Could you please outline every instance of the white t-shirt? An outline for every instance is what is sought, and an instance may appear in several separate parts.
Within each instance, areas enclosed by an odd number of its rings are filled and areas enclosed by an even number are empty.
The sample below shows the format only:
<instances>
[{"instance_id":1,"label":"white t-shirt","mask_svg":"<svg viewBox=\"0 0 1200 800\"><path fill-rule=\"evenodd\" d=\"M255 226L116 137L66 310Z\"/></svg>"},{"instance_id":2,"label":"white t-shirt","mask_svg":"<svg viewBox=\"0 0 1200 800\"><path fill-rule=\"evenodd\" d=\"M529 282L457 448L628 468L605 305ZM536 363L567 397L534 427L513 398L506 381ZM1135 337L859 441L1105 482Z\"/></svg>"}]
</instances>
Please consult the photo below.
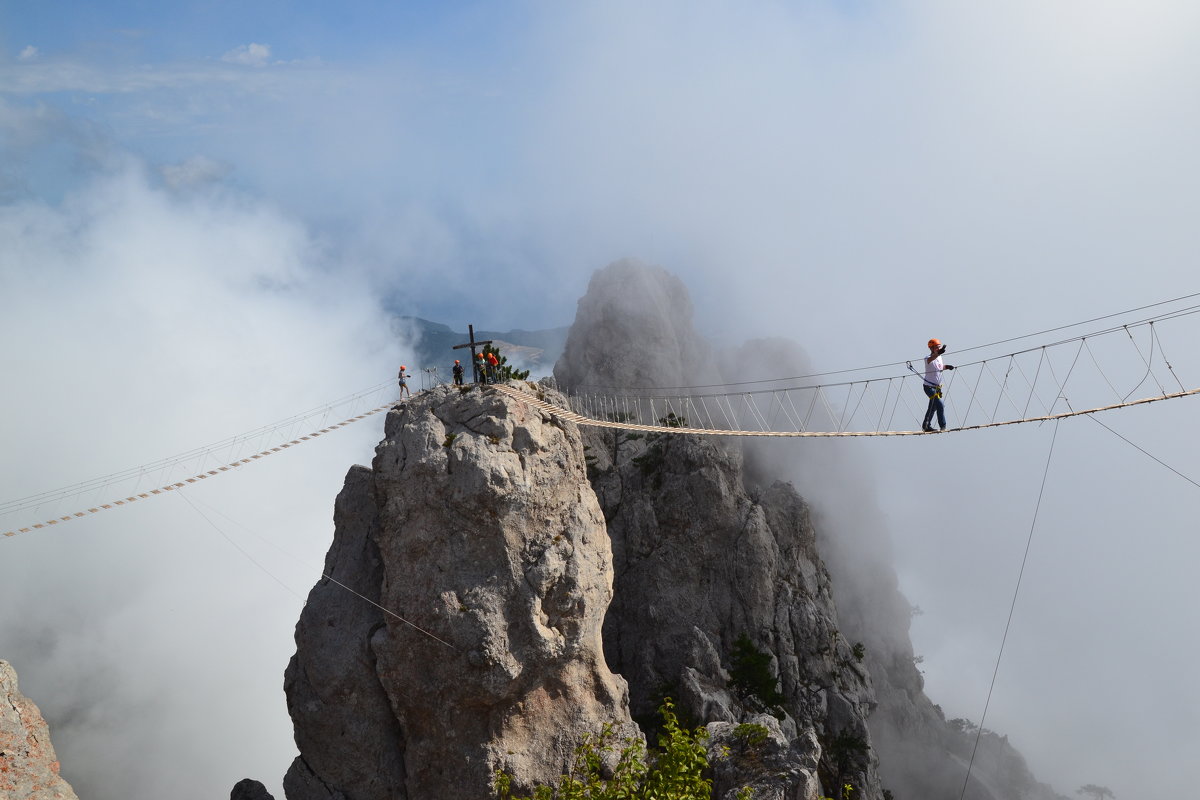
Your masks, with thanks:
<instances>
[{"instance_id":1,"label":"white t-shirt","mask_svg":"<svg viewBox=\"0 0 1200 800\"><path fill-rule=\"evenodd\" d=\"M933 386L940 386L942 382L942 372L944 367L941 355L929 361L926 362L924 379L927 384Z\"/></svg>"}]
</instances>

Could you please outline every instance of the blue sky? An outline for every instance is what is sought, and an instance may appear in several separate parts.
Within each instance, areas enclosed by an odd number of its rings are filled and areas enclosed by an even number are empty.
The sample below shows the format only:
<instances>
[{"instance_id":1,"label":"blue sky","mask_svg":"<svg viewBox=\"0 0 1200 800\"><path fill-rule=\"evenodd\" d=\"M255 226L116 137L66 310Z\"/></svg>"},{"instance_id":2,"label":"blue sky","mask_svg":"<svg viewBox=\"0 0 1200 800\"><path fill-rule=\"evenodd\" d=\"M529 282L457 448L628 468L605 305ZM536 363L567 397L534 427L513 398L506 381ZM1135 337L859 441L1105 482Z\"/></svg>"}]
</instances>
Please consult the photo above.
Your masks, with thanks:
<instances>
[{"instance_id":1,"label":"blue sky","mask_svg":"<svg viewBox=\"0 0 1200 800\"><path fill-rule=\"evenodd\" d=\"M5 413L24 422L8 434L0 481L15 497L122 469L262 425L390 378L413 350L390 330L387 308L489 330L567 325L594 269L627 255L662 265L688 283L701 332L731 346L755 336L788 336L819 371L918 358L931 335L963 348L1193 293L1200 240L1200 7L1184 0L1067 0L843 2L231 2L0 2L0 334L7 343ZM52 535L0 544L0 606L38 590L48 603L37 619L0 619L0 656L14 661L34 699L65 719L60 756L97 798L129 796L136 781L172 790L223 714L256 721L213 751L195 797L219 795L245 774L276 782L290 757L289 725L277 690L300 601L268 584L201 521L164 508L66 526ZM1038 619L1026 619L991 712L1041 776L1066 793L1087 782L1167 797L1186 791L1172 754L1196 752L1196 725L1172 718L1172 707L1200 707L1195 684L1175 667L1199 660L1190 595L1168 602L1196 559L1193 492L1094 425L1063 430L1064 491L1045 505L1057 543L1029 575ZM914 628L933 698L951 715L976 718L1014 572L1004 568L1028 532L1029 478L1044 462L1047 431L844 448L860 486L829 508L875 500L895 541L902 589L926 611ZM220 509L318 564L328 540L328 511L348 464L369 462L378 428L322 443L322 456L203 491ZM1200 473L1188 413L1155 408L1123 416L1142 445L1190 475ZM82 714L70 702L85 663L120 688ZM1147 652L1170 652L1151 701L1141 692ZM118 770L152 745L164 769L154 777ZM136 713L161 737L104 738ZM1114 597L1110 587L1139 582L1156 563L1154 590ZM1131 575L1131 536L1156 533ZM1064 624L1084 633L1073 652L1057 645ZM184 698L165 677L177 669L196 689ZM942 494L928 498L928 471L946 476ZM212 575L230 587L213 611ZM1151 732L1133 755L1124 733ZM311 569L289 581L302 597Z\"/></svg>"}]
</instances>

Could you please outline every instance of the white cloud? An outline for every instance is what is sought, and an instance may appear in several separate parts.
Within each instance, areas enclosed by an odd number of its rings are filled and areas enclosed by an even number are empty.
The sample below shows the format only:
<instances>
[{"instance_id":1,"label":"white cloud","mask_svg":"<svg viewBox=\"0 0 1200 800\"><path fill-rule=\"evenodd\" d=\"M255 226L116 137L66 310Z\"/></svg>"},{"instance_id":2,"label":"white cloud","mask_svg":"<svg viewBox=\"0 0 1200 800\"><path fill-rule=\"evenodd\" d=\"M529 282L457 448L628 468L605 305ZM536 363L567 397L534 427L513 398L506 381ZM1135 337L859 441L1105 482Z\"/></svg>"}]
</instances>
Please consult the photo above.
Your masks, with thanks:
<instances>
[{"instance_id":1,"label":"white cloud","mask_svg":"<svg viewBox=\"0 0 1200 800\"><path fill-rule=\"evenodd\" d=\"M35 59L39 54L38 48L29 44L19 52L18 57L19 61L30 61Z\"/></svg>"},{"instance_id":2,"label":"white cloud","mask_svg":"<svg viewBox=\"0 0 1200 800\"><path fill-rule=\"evenodd\" d=\"M403 354L373 299L355 281L333 271L326 250L303 226L261 201L208 184L207 191L172 194L156 188L143 167L129 160L53 205L31 201L0 204L0 333L11 345L4 367L12 384L27 387L4 411L12 420L0 466L6 500L153 460L285 418L391 378ZM333 501L349 464L369 462L383 419L375 416L326 437L206 482L188 494L223 531L219 532L180 498L169 496L0 542L0 606L27 611L0 616L0 645L19 671L23 688L55 722L51 732L67 778L81 795L104 800L137 796L218 797L248 774L276 786L293 754L281 676L294 647L289 637L304 596L319 574ZM3 519L17 526L127 495L135 487L121 484ZM139 478L141 491L178 479L158 469ZM225 540L222 532L252 554L270 577ZM179 756L188 761L188 780L180 784ZM229 724L230 735L211 738L217 724ZM235 456L214 452L210 465ZM29 605L32 578L39 601Z\"/></svg>"},{"instance_id":3,"label":"white cloud","mask_svg":"<svg viewBox=\"0 0 1200 800\"><path fill-rule=\"evenodd\" d=\"M270 58L271 50L270 45L251 43L246 45L242 45L222 55L222 61L245 66L260 67L265 66Z\"/></svg>"}]
</instances>

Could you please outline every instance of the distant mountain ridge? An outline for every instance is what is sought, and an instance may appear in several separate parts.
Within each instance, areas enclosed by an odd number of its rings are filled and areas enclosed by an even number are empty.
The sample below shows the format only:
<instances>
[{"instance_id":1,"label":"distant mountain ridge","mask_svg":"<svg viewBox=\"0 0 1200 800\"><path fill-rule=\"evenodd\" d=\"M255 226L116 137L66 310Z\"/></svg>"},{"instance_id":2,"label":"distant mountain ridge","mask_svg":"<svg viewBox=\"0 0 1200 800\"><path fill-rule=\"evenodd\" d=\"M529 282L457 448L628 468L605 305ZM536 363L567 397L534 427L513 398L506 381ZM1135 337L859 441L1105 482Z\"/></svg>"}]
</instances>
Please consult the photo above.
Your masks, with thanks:
<instances>
[{"instance_id":1,"label":"distant mountain ridge","mask_svg":"<svg viewBox=\"0 0 1200 800\"><path fill-rule=\"evenodd\" d=\"M569 327L562 327L530 331L521 329L499 331L476 329L475 336L476 341L491 340L512 363L522 369L531 369L533 377L549 374L564 349ZM454 351L453 346L469 342L469 333L455 331L448 325L418 317L397 315L393 317L391 325L393 333L414 342L416 371L434 367L442 380L449 380L451 366L455 358L461 358L462 351Z\"/></svg>"}]
</instances>

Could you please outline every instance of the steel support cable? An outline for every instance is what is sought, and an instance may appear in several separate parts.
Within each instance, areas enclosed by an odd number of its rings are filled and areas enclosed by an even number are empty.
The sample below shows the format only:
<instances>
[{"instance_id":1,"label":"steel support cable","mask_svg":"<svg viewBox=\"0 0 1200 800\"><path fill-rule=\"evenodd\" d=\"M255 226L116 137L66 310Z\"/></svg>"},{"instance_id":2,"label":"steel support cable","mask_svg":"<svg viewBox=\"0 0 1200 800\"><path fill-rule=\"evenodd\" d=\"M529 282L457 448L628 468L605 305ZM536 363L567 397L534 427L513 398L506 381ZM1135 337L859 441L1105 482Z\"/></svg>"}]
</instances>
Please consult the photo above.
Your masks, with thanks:
<instances>
[{"instance_id":1,"label":"steel support cable","mask_svg":"<svg viewBox=\"0 0 1200 800\"><path fill-rule=\"evenodd\" d=\"M675 387L635 387L591 386L574 388L617 389L629 391L662 390L666 388L679 390L741 386L795 380L802 380L890 367L900 367L906 362L900 361L863 367L807 374L782 378L773 378L748 381ZM960 349L955 352L961 353L973 351L1056 332L1169 304L1200 297L1198 292L1077 322L1046 329L1035 332ZM1158 320L1171 319L1200 312L1200 305L1178 309L1128 324L1133 325L1141 324L1151 319ZM1059 343L1077 340L1077 336Z\"/></svg>"},{"instance_id":2,"label":"steel support cable","mask_svg":"<svg viewBox=\"0 0 1200 800\"><path fill-rule=\"evenodd\" d=\"M56 525L103 511L119 507L158 495L184 488L188 485L207 479L326 434L394 406L394 401L286 443L265 449L255 454L161 487L138 493L42 522L2 533L2 537L10 537Z\"/></svg>"},{"instance_id":3,"label":"steel support cable","mask_svg":"<svg viewBox=\"0 0 1200 800\"><path fill-rule=\"evenodd\" d=\"M1093 364L1101 376L1112 391L1115 397L1120 400L1121 396L1119 392L1108 378L1095 355L1090 345L1085 345Z\"/></svg>"},{"instance_id":4,"label":"steel support cable","mask_svg":"<svg viewBox=\"0 0 1200 800\"><path fill-rule=\"evenodd\" d=\"M1044 493L1059 426L1056 421L1040 487L1034 512L1009 611L987 696L977 731L960 798L962 800L965 796L977 750L997 678L1005 646L1011 627L1016 605L1034 534L1036 527L1036 523Z\"/></svg>"},{"instance_id":5,"label":"steel support cable","mask_svg":"<svg viewBox=\"0 0 1200 800\"><path fill-rule=\"evenodd\" d=\"M893 426L895 415L901 401L901 395L904 394L904 380L903 377L900 381L900 386L897 390L892 406L892 411L886 428L891 429Z\"/></svg>"},{"instance_id":6,"label":"steel support cable","mask_svg":"<svg viewBox=\"0 0 1200 800\"><path fill-rule=\"evenodd\" d=\"M1048 348L1058 347L1085 339L1122 331L1127 327L1139 327L1149 322L1143 321L1087 334L994 357L977 362L968 362L957 366L956 370L966 368L1003 358L1011 359ZM861 380L818 384L807 386L765 388L752 391L697 393L693 396L713 396L775 393L788 390L820 387L829 388L854 385L861 382ZM635 394L626 396L664 400L677 398L678 394L663 394L643 395ZM708 386L686 387L674 387L679 390L685 389L718 388L740 385L744 384L717 384ZM790 378L768 379L773 382L789 380L799 380L805 377L818 377L818 375ZM867 380L881 380L885 377L905 377L907 372L897 376L879 376ZM663 392L672 390L646 388L645 390ZM1194 311L1188 311L1189 314L1200 313L1200 306ZM863 368L856 370L848 370L845 372L859 372L869 368ZM638 389L623 389L624 392L634 392ZM744 382L745 383L760 383L768 381Z\"/></svg>"},{"instance_id":7,"label":"steel support cable","mask_svg":"<svg viewBox=\"0 0 1200 800\"><path fill-rule=\"evenodd\" d=\"M997 397L996 404L991 417L991 422L995 422L998 413L1000 402L1003 399L1004 387L1003 383L996 379L994 374L989 367L989 375L997 384L1000 391ZM1006 383L1008 374L1006 370L1005 377L1005 381ZM1011 355L1010 357L1010 369L1011 367Z\"/></svg>"},{"instance_id":8,"label":"steel support cable","mask_svg":"<svg viewBox=\"0 0 1200 800\"><path fill-rule=\"evenodd\" d=\"M1048 413L1053 413L1055 407L1060 399L1066 401L1065 391L1068 383L1081 354L1085 343L1081 341L1080 346L1077 350L1071 365L1062 381L1059 381L1055 372L1054 372L1052 360L1047 363L1052 377L1059 386L1058 393L1054 401L1049 408Z\"/></svg>"},{"instance_id":9,"label":"steel support cable","mask_svg":"<svg viewBox=\"0 0 1200 800\"><path fill-rule=\"evenodd\" d=\"M590 386L585 388L606 389L630 392L653 391L677 391L745 386L804 380L901 366L907 362L899 361L862 367L784 377L725 383L672 387L642 387ZM1085 337L1094 337L1120 331L1126 327L1138 327L1154 322L1168 321L1200 313L1200 304L1154 316L1064 339L987 359L992 360L1010 355L1019 355L1035 351L1043 347L1054 347L1078 341ZM964 353L996 346L1123 315L1174 301L1163 302L1070 324L993 342L957 349L955 353ZM781 386L760 391L777 391ZM962 366L970 366L978 362L970 362ZM1186 297L1200 296L1200 293Z\"/></svg>"},{"instance_id":10,"label":"steel support cable","mask_svg":"<svg viewBox=\"0 0 1200 800\"><path fill-rule=\"evenodd\" d=\"M724 417L729 430L733 430L737 428L731 417L732 413L732 405L729 406L729 413L726 413L725 407L721 405L720 399L718 396L717 401L718 408ZM725 398L727 406L729 403L729 397Z\"/></svg>"},{"instance_id":11,"label":"steel support cable","mask_svg":"<svg viewBox=\"0 0 1200 800\"><path fill-rule=\"evenodd\" d=\"M1150 358L1148 361L1130 332L1126 327L1126 332L1131 343L1146 366L1146 371L1140 380L1121 400L1125 400L1144 384L1147 378L1152 376L1153 344L1153 339L1151 339L1150 348ZM1161 392L1163 388L1160 383L1159 387ZM1156 377L1154 382L1158 383Z\"/></svg>"},{"instance_id":12,"label":"steel support cable","mask_svg":"<svg viewBox=\"0 0 1200 800\"><path fill-rule=\"evenodd\" d=\"M876 429L878 430L883 429L883 418L886 414L887 410L887 403L891 396L893 380L889 378L886 387L884 397L881 404L880 410L880 414L876 423Z\"/></svg>"},{"instance_id":13,"label":"steel support cable","mask_svg":"<svg viewBox=\"0 0 1200 800\"><path fill-rule=\"evenodd\" d=\"M845 423L847 428L851 427L850 424L856 417L868 390L871 382L867 381L863 383L862 393L859 396L858 400Z\"/></svg>"},{"instance_id":14,"label":"steel support cable","mask_svg":"<svg viewBox=\"0 0 1200 800\"><path fill-rule=\"evenodd\" d=\"M922 431L913 430L891 431L819 431L785 432L687 428L621 423L591 419L548 403L523 396L519 390L497 385L497 389L527 404L540 408L550 414L581 425L663 433L696 435L764 436L786 438L802 438L885 437L927 435ZM1103 406L1036 417L955 427L946 432L960 432L1028 423L1053 421L1070 417L1094 414L1129 407L1192 396L1200 394L1200 387L1181 392L1155 396Z\"/></svg>"},{"instance_id":15,"label":"steel support cable","mask_svg":"<svg viewBox=\"0 0 1200 800\"><path fill-rule=\"evenodd\" d=\"M829 422L834 425L835 429L836 430L840 431L840 427L837 425L838 419L825 392L822 390L820 395L824 409L828 415Z\"/></svg>"},{"instance_id":16,"label":"steel support cable","mask_svg":"<svg viewBox=\"0 0 1200 800\"><path fill-rule=\"evenodd\" d=\"M1010 362L1005 374L1003 383L1000 387L1000 395L997 400L996 414L998 411L999 405L1001 400L1007 400L1014 413L1019 413L1019 407L1013 397L1008 391L1008 382L1015 366L1020 373L1019 365L1016 362L1015 356L1009 356L1009 362Z\"/></svg>"},{"instance_id":17,"label":"steel support cable","mask_svg":"<svg viewBox=\"0 0 1200 800\"><path fill-rule=\"evenodd\" d=\"M1039 358L1039 363L1033 381L1031 382L1019 362L1017 364L1017 371L1024 380L1030 391L1027 397L1025 409L1019 414L1022 418L1026 416L1028 411L1028 406L1034 399L1038 400L1042 407L1043 413L1046 411L1046 405L1037 393L1037 379L1040 372L1042 362ZM1042 350L1044 357L1044 347Z\"/></svg>"},{"instance_id":18,"label":"steel support cable","mask_svg":"<svg viewBox=\"0 0 1200 800\"><path fill-rule=\"evenodd\" d=\"M1152 327L1152 331L1153 335L1158 342L1159 351L1162 356L1164 363L1167 367L1170 374L1175 379L1181 390L1184 388L1181 380L1180 380L1175 372L1173 367L1167 358L1160 339L1158 339L1157 330Z\"/></svg>"},{"instance_id":19,"label":"steel support cable","mask_svg":"<svg viewBox=\"0 0 1200 800\"><path fill-rule=\"evenodd\" d=\"M801 431L805 430L804 419L795 402L795 398L792 392L787 392L785 395L791 408L793 425L796 431Z\"/></svg>"},{"instance_id":20,"label":"steel support cable","mask_svg":"<svg viewBox=\"0 0 1200 800\"><path fill-rule=\"evenodd\" d=\"M707 404L704 402L704 398L700 398L702 408L703 408L705 418L708 424L708 427L716 427L715 423L715 419L707 407Z\"/></svg>"},{"instance_id":21,"label":"steel support cable","mask_svg":"<svg viewBox=\"0 0 1200 800\"><path fill-rule=\"evenodd\" d=\"M300 595L254 558L231 537L197 507L185 493L181 491L177 494L234 548L286 591L301 601L305 602L305 597ZM458 650L455 646L354 590L332 577L322 569L320 573L322 578L326 579L428 637L452 649ZM281 548L275 548L285 553ZM258 537L263 541L267 541L261 537ZM246 526L240 526L247 530Z\"/></svg>"},{"instance_id":22,"label":"steel support cable","mask_svg":"<svg viewBox=\"0 0 1200 800\"><path fill-rule=\"evenodd\" d=\"M1028 408L1030 403L1036 394L1036 385L1041 373L1041 369L1046 357L1046 348L1043 346L1031 388L1031 393L1021 414L1022 418L1026 416L1028 412ZM1042 407L1045 408L1044 402Z\"/></svg>"},{"instance_id":23,"label":"steel support cable","mask_svg":"<svg viewBox=\"0 0 1200 800\"><path fill-rule=\"evenodd\" d=\"M750 418L757 427L758 430L769 430L769 426L765 422L761 415L753 398L748 396L742 396L742 408L746 409Z\"/></svg>"},{"instance_id":24,"label":"steel support cable","mask_svg":"<svg viewBox=\"0 0 1200 800\"><path fill-rule=\"evenodd\" d=\"M816 403L821 390L818 388L812 393L808 410L805 416L804 423L801 430L807 430L811 427L812 418L816 408Z\"/></svg>"},{"instance_id":25,"label":"steel support cable","mask_svg":"<svg viewBox=\"0 0 1200 800\"><path fill-rule=\"evenodd\" d=\"M326 405L293 416L281 421L177 454L58 488L36 493L0 503L0 514L40 505L46 502L62 499L131 479L139 479L153 472L161 470L165 472L181 463L198 459L221 448L242 445L265 432L274 432L286 425L310 419L321 411L342 406L354 400L378 393L382 388L392 386L390 381L336 400Z\"/></svg>"},{"instance_id":26,"label":"steel support cable","mask_svg":"<svg viewBox=\"0 0 1200 800\"><path fill-rule=\"evenodd\" d=\"M1171 466L1155 456L1102 422L1093 415L1089 417L1111 433L1119 438L1159 464L1198 488L1200 488L1200 483Z\"/></svg>"},{"instance_id":27,"label":"steel support cable","mask_svg":"<svg viewBox=\"0 0 1200 800\"><path fill-rule=\"evenodd\" d=\"M978 394L979 386L987 362L986 361L982 363L974 388L972 389L971 396L966 413L964 414L963 421L964 426L968 422L971 409ZM982 404L979 405L982 409Z\"/></svg>"}]
</instances>

